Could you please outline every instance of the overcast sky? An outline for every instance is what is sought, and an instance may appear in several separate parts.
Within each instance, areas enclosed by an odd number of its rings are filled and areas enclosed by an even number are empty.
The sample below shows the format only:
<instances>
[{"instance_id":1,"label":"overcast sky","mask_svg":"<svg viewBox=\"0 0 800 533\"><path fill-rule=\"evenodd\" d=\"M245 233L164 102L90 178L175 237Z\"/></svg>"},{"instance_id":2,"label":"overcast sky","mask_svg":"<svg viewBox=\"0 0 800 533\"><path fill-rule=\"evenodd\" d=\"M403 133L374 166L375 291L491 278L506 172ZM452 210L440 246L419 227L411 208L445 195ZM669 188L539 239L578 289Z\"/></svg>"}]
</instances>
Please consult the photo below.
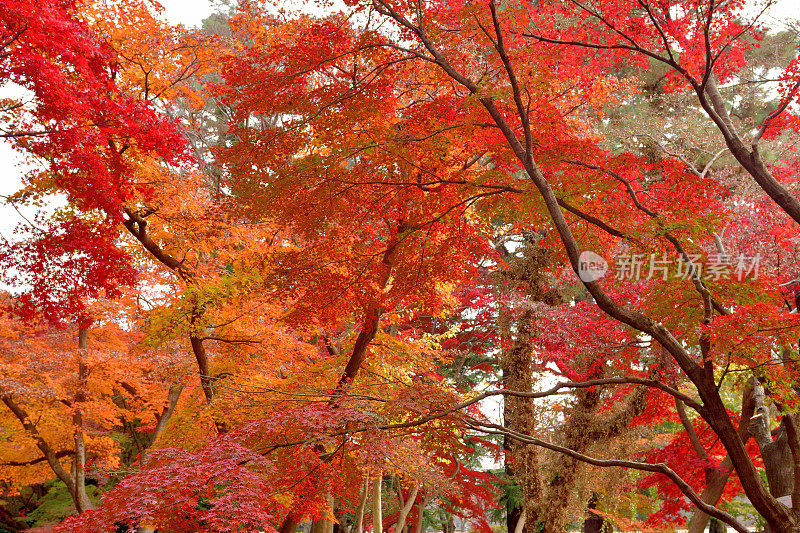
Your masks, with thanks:
<instances>
[{"instance_id":1,"label":"overcast sky","mask_svg":"<svg viewBox=\"0 0 800 533\"><path fill-rule=\"evenodd\" d=\"M165 10L165 14L168 20L175 24L182 24L186 26L199 26L201 22L204 18L208 17L211 12L211 5L209 0L159 0Z\"/></svg>"},{"instance_id":2,"label":"overcast sky","mask_svg":"<svg viewBox=\"0 0 800 533\"><path fill-rule=\"evenodd\" d=\"M157 0L163 5L167 19L171 22L177 24L182 24L186 26L199 26L204 18L205 18L212 12L211 2L208 0ZM790 17L794 18L800 16L800 0L778 0L776 6L771 10L772 16L770 22L779 25L782 19ZM750 1L754 4L763 4L766 0ZM284 0L290 4L292 0Z\"/></svg>"}]
</instances>

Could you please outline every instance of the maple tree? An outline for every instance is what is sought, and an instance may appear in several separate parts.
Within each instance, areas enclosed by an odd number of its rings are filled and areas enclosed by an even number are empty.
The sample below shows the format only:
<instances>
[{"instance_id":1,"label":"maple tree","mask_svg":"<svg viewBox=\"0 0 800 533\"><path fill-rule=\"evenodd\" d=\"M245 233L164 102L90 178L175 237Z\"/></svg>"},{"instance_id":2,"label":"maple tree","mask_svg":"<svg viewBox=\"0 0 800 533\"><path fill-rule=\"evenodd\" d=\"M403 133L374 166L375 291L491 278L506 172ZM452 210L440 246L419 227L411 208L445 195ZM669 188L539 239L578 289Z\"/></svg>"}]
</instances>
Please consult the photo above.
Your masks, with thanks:
<instances>
[{"instance_id":1,"label":"maple tree","mask_svg":"<svg viewBox=\"0 0 800 533\"><path fill-rule=\"evenodd\" d=\"M177 161L182 142L174 126L156 113L146 103L119 88L115 82L119 67L112 49L95 35L76 2L25 2L13 0L2 5L3 56L0 77L5 82L12 82L25 92L19 97L5 99L3 103L4 136L42 165L44 172L31 171L30 187L11 198L12 203L40 199L45 190L63 192L73 211L64 212L62 217L42 221L41 231L27 239L7 246L2 255L6 268L25 256L30 263L20 271L26 278L8 278L6 282L27 286L26 294L19 300L23 311L30 314L38 307L55 320L81 308L83 294L95 295L104 290L112 295L122 286L131 284L134 274L124 253L114 246L115 233L112 226L120 221L123 203L141 184L132 184L131 154L135 153ZM53 38L53 31L58 31L59 38Z\"/></svg>"},{"instance_id":2,"label":"maple tree","mask_svg":"<svg viewBox=\"0 0 800 533\"><path fill-rule=\"evenodd\" d=\"M771 173L752 163L753 155L742 153L742 145L710 100L718 100L712 72L727 82L751 44L742 37L752 28L735 21L738 5L658 6L622 3L605 14L598 6L558 4L534 10L525 5L404 6L383 2L352 5L382 16L383 23L392 23L402 41L393 41L386 31L377 32L368 27L355 38L342 17L317 21L300 18L280 26L292 32L276 47L282 56L251 63L272 73L258 81L280 80L281 85L270 91L277 99L266 115L286 114L289 135L268 135L259 146L276 146L292 137L291 131L328 133L339 110L382 86L403 65L413 62L417 76L399 92L411 102L401 109L409 116L417 108L438 110L433 126L430 113L414 124L420 133L404 139L422 146L431 138L450 147L447 132L457 128L465 138L478 139L496 170L523 170L526 176L490 174L479 180L455 179L428 167L419 188L478 189L526 198L534 187L541 197L548 216L537 223L552 226L549 245L557 234L576 273L581 247L561 209L578 218L583 242L598 239L597 250L612 249L621 238L651 254L676 253L688 263L685 240L705 233L707 245L712 243L707 227L719 224L726 207L718 201L720 185L705 172L689 173L680 157L648 161L635 154L614 154L602 148L581 121L564 119L575 107L569 96L590 106L620 82L606 75L606 90L591 92L585 83L600 76L599 71L574 66L614 67L638 53L673 68L672 83L678 91L678 79L687 80L705 111L713 117L737 163L791 216L791 202L775 187ZM589 280L584 285L600 308L614 319L652 337L672 356L696 388L704 404L657 380L627 377L669 392L698 410L721 438L754 505L777 528L793 527L786 513L765 490L719 396L709 359L710 326L716 313L724 317L717 322L724 325L730 313L711 293L707 279L692 279L649 286L660 301L645 293L638 297L622 284L603 285ZM616 460L590 462L656 470L672 477L694 504L739 528L744 527L726 512L712 509L665 467ZM702 302L689 316L665 315L662 311L689 299ZM441 82L415 100L420 71ZM706 369L678 339L695 335ZM692 196L676 204L669 195L691 183ZM718 290L735 299L732 289L754 294L759 290L737 284ZM735 314L743 320L764 309L738 305ZM532 59L524 50L524 42L534 42L543 53ZM774 117L785 110L794 93L791 83ZM408 186L383 179L386 195ZM316 55L332 41L337 41L339 54ZM584 204L600 190L608 197L604 204ZM385 144L375 137L350 154ZM338 134L337 141L359 134L347 120L348 131ZM534 224L536 212L527 211L519 222ZM664 325L640 311L646 308L659 314ZM304 100L291 95L299 88L309 94ZM660 180L642 185L648 175L660 176ZM298 149L292 146L271 152L283 154ZM369 63L363 58L370 49L377 49ZM691 250L710 253L695 241ZM618 29L636 28L635 38ZM671 49L681 47L681 64ZM574 54L572 62L563 62L564 53ZM296 106L312 104L311 114ZM737 337L728 329L718 337ZM638 197L647 192L649 207ZM460 20L458 32L448 29ZM572 449L572 458L586 459ZM550 181L561 190L556 197ZM678 298L665 297L670 289ZM352 107L364 113L364 104ZM699 49L692 43L707 42ZM249 94L259 95L254 85Z\"/></svg>"},{"instance_id":3,"label":"maple tree","mask_svg":"<svg viewBox=\"0 0 800 533\"><path fill-rule=\"evenodd\" d=\"M24 453L7 466L35 462L30 483L47 475L37 449L70 491L80 514L63 524L64 531L99 531L125 524L147 531L295 530L304 519L319 533L351 525L358 531L423 530L426 506L465 517L485 531L493 478L469 465L476 443L502 459L522 498L507 507L508 531L558 531L587 514L642 525L631 505L648 507L647 526L673 525L694 508L691 531L702 531L709 516L747 532L728 501L743 493L774 532L799 531L798 514L782 502L799 488L800 444L795 426L796 280L796 156L797 42L781 58L777 101L737 80L758 75L753 59L764 32L742 2L679 1L417 2L350 0L342 11L324 15L293 14L261 3L240 3L205 33L170 27L147 2L5 3L3 77L31 91L37 105L7 103L7 136L44 165L11 202L37 202L47 194L64 193L68 204L4 247L0 258L17 293L7 307L26 322L8 322L3 400L21 425L14 437ZM43 321L84 324L95 306L114 308L101 326L125 348L78 349L76 390L72 373L54 374L44 397L29 394L35 354L19 341L19 334L61 339L66 333ZM81 478L122 456L131 475L109 490L94 511ZM152 380L144 354L168 354L186 380ZM578 278L587 251L615 266L605 277ZM481 414L480 400L504 397L503 423ZM91 434L127 434L137 451L126 453ZM135 387L114 358L143 372ZM741 275L742 260L758 255L760 270ZM503 437L503 448L474 439L481 434ZM128 299L135 318L108 302ZM69 413L70 424L49 424L57 413ZM48 39L49 27L64 28L64 39ZM614 479L613 466L641 473ZM73 457L70 473L58 461ZM46 423L31 423L34 409Z\"/></svg>"},{"instance_id":4,"label":"maple tree","mask_svg":"<svg viewBox=\"0 0 800 533\"><path fill-rule=\"evenodd\" d=\"M174 386L169 386L168 371L177 368L175 360L170 364L156 353L134 350L136 334L122 330L108 319L118 320L120 316L119 304L104 308L94 305L92 320L84 319L77 328L59 328L49 324L26 324L3 312L3 368L1 396L4 406L3 417L8 431L3 450L3 480L12 491L50 478L53 474L65 484L78 512L94 508L95 504L87 495L85 479L90 470L95 476L119 467L119 445L112 437L114 432L144 433L143 426L153 425L153 437L158 437L175 407Z\"/></svg>"}]
</instances>

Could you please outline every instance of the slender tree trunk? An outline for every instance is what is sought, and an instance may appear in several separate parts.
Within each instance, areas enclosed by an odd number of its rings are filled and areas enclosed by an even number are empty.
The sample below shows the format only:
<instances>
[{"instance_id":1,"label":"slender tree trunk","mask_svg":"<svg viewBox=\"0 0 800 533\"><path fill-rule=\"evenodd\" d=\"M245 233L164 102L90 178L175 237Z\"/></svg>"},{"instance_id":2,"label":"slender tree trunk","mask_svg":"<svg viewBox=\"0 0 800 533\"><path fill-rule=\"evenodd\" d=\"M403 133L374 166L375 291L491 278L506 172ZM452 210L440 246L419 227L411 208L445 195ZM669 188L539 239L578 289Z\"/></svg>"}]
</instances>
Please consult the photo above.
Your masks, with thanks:
<instances>
[{"instance_id":1,"label":"slender tree trunk","mask_svg":"<svg viewBox=\"0 0 800 533\"><path fill-rule=\"evenodd\" d=\"M716 506L720 500L730 476L733 471L733 466L730 457L726 455L718 469L708 469L705 474L706 484L700 496L703 501ZM709 523L710 517L705 513L696 509L689 523L687 533L703 533Z\"/></svg>"},{"instance_id":2,"label":"slender tree trunk","mask_svg":"<svg viewBox=\"0 0 800 533\"><path fill-rule=\"evenodd\" d=\"M378 331L383 308L377 297L364 308L364 318L361 329L344 370L340 377L328 403L329 408L336 408L360 369L365 359L370 345ZM405 223L398 222L397 235L393 236L386 249L377 270L378 285L383 289L388 286L394 266L395 257L400 241L397 237L406 230ZM294 533L300 519L290 512L284 520L278 533ZM334 455L326 454L321 450L317 452L324 463L333 460ZM382 485L379 479L378 486Z\"/></svg>"},{"instance_id":3,"label":"slender tree trunk","mask_svg":"<svg viewBox=\"0 0 800 533\"><path fill-rule=\"evenodd\" d=\"M382 501L381 497L382 489L382 472L379 471L372 490L372 511L373 533L383 533L382 522Z\"/></svg>"},{"instance_id":4,"label":"slender tree trunk","mask_svg":"<svg viewBox=\"0 0 800 533\"><path fill-rule=\"evenodd\" d=\"M172 383L169 389L167 399L167 404L159 417L153 433L153 444L155 442L166 427L176 407L183 389L184 389L184 385L176 383ZM140 453L140 463L145 464L147 457L147 448L143 448Z\"/></svg>"},{"instance_id":5,"label":"slender tree trunk","mask_svg":"<svg viewBox=\"0 0 800 533\"><path fill-rule=\"evenodd\" d=\"M167 404L159 418L155 429L153 433L153 444L166 427L176 407L184 386L182 384L172 383L168 393ZM137 527L137 533L154 533L155 529L149 525L141 525ZM140 453L140 461L143 465L147 459L147 454L148 448L143 448Z\"/></svg>"},{"instance_id":6,"label":"slender tree trunk","mask_svg":"<svg viewBox=\"0 0 800 533\"><path fill-rule=\"evenodd\" d=\"M123 224L129 231L155 259L174 272L184 283L188 287L198 287L197 275L182 262L165 251L157 242L152 239L147 231L147 219L132 210L125 208L125 214L129 217L123 220ZM209 360L202 338L192 333L189 337L192 352L197 362L201 386L207 403L211 403L215 394L212 375L210 375ZM205 309L197 308L190 314L190 325L194 328L195 324L201 319ZM228 427L224 420L214 417L214 423L218 433L227 433ZM293 533L282 531L280 533Z\"/></svg>"},{"instance_id":7,"label":"slender tree trunk","mask_svg":"<svg viewBox=\"0 0 800 533\"><path fill-rule=\"evenodd\" d=\"M365 476L364 482L361 491L361 498L356 514L356 524L354 533L364 533L364 518L367 501L369 497L371 484L368 476Z\"/></svg>"},{"instance_id":8,"label":"slender tree trunk","mask_svg":"<svg viewBox=\"0 0 800 533\"><path fill-rule=\"evenodd\" d=\"M88 376L88 369L85 359L88 342L88 326L80 325L79 329L78 342L78 380L76 392L74 396L73 413L73 436L75 448L75 453L73 463L73 477L74 481L72 494L76 509L80 513L87 510L96 508L86 493L85 478L86 450L84 436L84 427L82 408L82 403L86 401L85 389Z\"/></svg>"},{"instance_id":9,"label":"slender tree trunk","mask_svg":"<svg viewBox=\"0 0 800 533\"><path fill-rule=\"evenodd\" d=\"M19 405L15 402L11 396L7 394L3 394L0 398L17 418L20 422L25 430L35 439L37 446L43 454L49 465L58 478L66 485L72 495L74 491L74 478L64 467L59 460L58 456L40 434L37 428L26 411Z\"/></svg>"},{"instance_id":10,"label":"slender tree trunk","mask_svg":"<svg viewBox=\"0 0 800 533\"><path fill-rule=\"evenodd\" d=\"M332 400L344 393L355 378L366 357L368 348L377 333L383 309L379 297L375 296L371 302L364 308L364 318L361 330L356 340L351 354L336 387ZM397 237L405 231L405 225L399 222L396 235L392 236L377 268L377 284L382 290L389 284L394 266L396 253L400 242Z\"/></svg>"},{"instance_id":11,"label":"slender tree trunk","mask_svg":"<svg viewBox=\"0 0 800 533\"><path fill-rule=\"evenodd\" d=\"M419 486L415 485L409 494L408 498L399 511L398 520L395 526L395 533L402 533L406 525L407 518L415 502L419 490ZM402 488L398 486L398 490L402 491Z\"/></svg>"},{"instance_id":12,"label":"slender tree trunk","mask_svg":"<svg viewBox=\"0 0 800 533\"><path fill-rule=\"evenodd\" d=\"M414 529L414 533L424 533L424 512L429 504L433 497L431 494L426 494L421 501L417 507L417 518L416 523Z\"/></svg>"}]
</instances>

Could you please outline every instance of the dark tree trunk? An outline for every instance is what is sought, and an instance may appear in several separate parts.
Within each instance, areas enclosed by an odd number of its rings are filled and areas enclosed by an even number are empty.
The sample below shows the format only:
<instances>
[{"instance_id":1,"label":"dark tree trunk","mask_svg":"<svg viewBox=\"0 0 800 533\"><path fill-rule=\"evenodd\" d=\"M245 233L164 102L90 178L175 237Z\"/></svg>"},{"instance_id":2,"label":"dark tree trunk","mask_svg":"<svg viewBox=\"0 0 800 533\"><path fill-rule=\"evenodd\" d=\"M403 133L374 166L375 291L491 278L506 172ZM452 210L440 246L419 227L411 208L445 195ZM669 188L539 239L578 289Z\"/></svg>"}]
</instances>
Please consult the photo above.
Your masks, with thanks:
<instances>
[{"instance_id":1,"label":"dark tree trunk","mask_svg":"<svg viewBox=\"0 0 800 533\"><path fill-rule=\"evenodd\" d=\"M507 500L506 505L506 517L507 533L515 533L517 525L522 515L523 508L511 500ZM510 461L511 445L511 439L507 436L503 436L503 447L507 452L504 459L504 470L508 479L514 479L514 469ZM510 413L510 406L504 400L503 405L503 413L504 423L508 426L511 418ZM503 368L503 376L504 384L506 381L506 370Z\"/></svg>"},{"instance_id":2,"label":"dark tree trunk","mask_svg":"<svg viewBox=\"0 0 800 533\"><path fill-rule=\"evenodd\" d=\"M726 533L727 529L724 524L715 518L711 518L709 522L709 533Z\"/></svg>"},{"instance_id":3,"label":"dark tree trunk","mask_svg":"<svg viewBox=\"0 0 800 533\"><path fill-rule=\"evenodd\" d=\"M777 498L791 495L794 483L793 466L793 461L787 428L786 414L781 422L774 440L770 427L771 415L764 388L760 383L755 383L753 396L755 414L751 419L750 430L756 441L763 460L770 494ZM765 529L766 533L776 531L775 524L768 524Z\"/></svg>"},{"instance_id":4,"label":"dark tree trunk","mask_svg":"<svg viewBox=\"0 0 800 533\"><path fill-rule=\"evenodd\" d=\"M789 447L785 424L782 422L775 440L761 450L771 494L776 497L787 496L791 494L793 486L793 478L792 459L791 452Z\"/></svg>"},{"instance_id":5,"label":"dark tree trunk","mask_svg":"<svg viewBox=\"0 0 800 533\"><path fill-rule=\"evenodd\" d=\"M613 533L613 525L602 517L591 511L597 507L598 499L597 494L593 494L587 505L587 517L584 522L582 531L585 533Z\"/></svg>"},{"instance_id":6,"label":"dark tree trunk","mask_svg":"<svg viewBox=\"0 0 800 533\"><path fill-rule=\"evenodd\" d=\"M443 523L442 528L442 533L455 533L456 529L455 527L454 518L452 514L450 514L449 513L447 522Z\"/></svg>"},{"instance_id":7,"label":"dark tree trunk","mask_svg":"<svg viewBox=\"0 0 800 533\"><path fill-rule=\"evenodd\" d=\"M522 507L512 505L511 502L507 502L506 507L506 521L507 529L508 533L514 533L522 514ZM507 467L506 472L508 473L509 469ZM514 475L512 473L508 475ZM523 532L525 531L523 528Z\"/></svg>"}]
</instances>

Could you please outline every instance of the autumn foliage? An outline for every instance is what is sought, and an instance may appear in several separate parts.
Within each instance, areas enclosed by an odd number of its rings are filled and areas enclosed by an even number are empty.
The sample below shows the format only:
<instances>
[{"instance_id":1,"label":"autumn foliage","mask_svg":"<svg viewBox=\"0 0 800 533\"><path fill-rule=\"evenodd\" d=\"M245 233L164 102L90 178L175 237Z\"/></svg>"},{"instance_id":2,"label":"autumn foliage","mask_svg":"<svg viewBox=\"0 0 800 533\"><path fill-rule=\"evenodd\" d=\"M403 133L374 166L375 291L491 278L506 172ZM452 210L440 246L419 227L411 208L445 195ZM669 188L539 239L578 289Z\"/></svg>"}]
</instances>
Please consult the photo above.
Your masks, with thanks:
<instances>
[{"instance_id":1,"label":"autumn foliage","mask_svg":"<svg viewBox=\"0 0 800 533\"><path fill-rule=\"evenodd\" d=\"M17 92L2 101L2 134L29 163L20 190L4 199L24 217L0 246L4 291L0 315L1 527L14 531L42 522L48 496L69 495L51 518L61 531L246 531L334 533L456 531L455 517L475 530L560 533L574 526L597 532L605 521L627 529L687 527L701 533L711 518L744 533L758 520L779 533L800 532L800 518L783 497L800 498L800 441L796 424L799 291L797 165L798 35L770 30L748 2L695 0L410 2L359 0L307 9L255 1L222 6L199 30L170 25L150 0L56 1L0 1L0 77Z\"/></svg>"}]
</instances>

